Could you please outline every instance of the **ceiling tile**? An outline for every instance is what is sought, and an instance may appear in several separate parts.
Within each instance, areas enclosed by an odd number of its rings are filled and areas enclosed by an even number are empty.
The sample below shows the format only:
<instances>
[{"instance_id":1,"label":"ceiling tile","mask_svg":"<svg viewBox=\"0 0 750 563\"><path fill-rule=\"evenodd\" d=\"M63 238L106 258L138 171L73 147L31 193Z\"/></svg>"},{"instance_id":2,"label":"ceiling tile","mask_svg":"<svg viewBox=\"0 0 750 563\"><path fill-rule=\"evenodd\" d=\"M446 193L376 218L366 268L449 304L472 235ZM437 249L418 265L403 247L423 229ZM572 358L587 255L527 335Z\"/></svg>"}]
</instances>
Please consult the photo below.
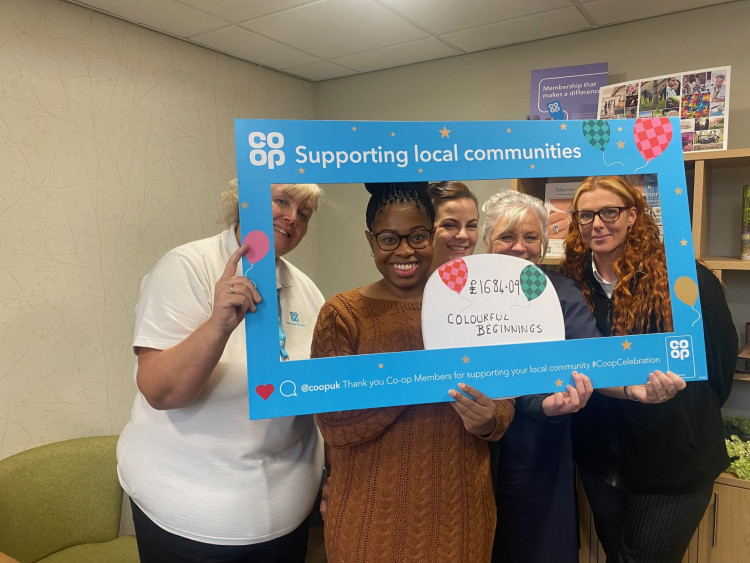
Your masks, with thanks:
<instances>
[{"instance_id":1,"label":"ceiling tile","mask_svg":"<svg viewBox=\"0 0 750 563\"><path fill-rule=\"evenodd\" d=\"M454 49L434 38L430 38L409 43L365 52L333 59L333 62L339 63L347 67L363 72L373 71L447 57L462 54L459 50Z\"/></svg>"},{"instance_id":2,"label":"ceiling tile","mask_svg":"<svg viewBox=\"0 0 750 563\"><path fill-rule=\"evenodd\" d=\"M349 76L356 73L352 69L346 68L328 61L320 61L313 63L284 69L284 72L292 74L313 81L319 81Z\"/></svg>"},{"instance_id":3,"label":"ceiling tile","mask_svg":"<svg viewBox=\"0 0 750 563\"><path fill-rule=\"evenodd\" d=\"M317 0L205 0L178 0L179 2L220 18L232 23L237 23L260 17L287 9L310 3Z\"/></svg>"},{"instance_id":4,"label":"ceiling tile","mask_svg":"<svg viewBox=\"0 0 750 563\"><path fill-rule=\"evenodd\" d=\"M77 3L110 13L122 19L154 29L172 35L183 38L220 27L227 25L224 21L179 3L173 0L129 0L125 2L121 0L79 0Z\"/></svg>"},{"instance_id":5,"label":"ceiling tile","mask_svg":"<svg viewBox=\"0 0 750 563\"><path fill-rule=\"evenodd\" d=\"M590 25L576 8L564 8L559 10L500 23L488 25L455 33L446 34L441 37L467 51L476 51L555 36L590 28Z\"/></svg>"},{"instance_id":6,"label":"ceiling tile","mask_svg":"<svg viewBox=\"0 0 750 563\"><path fill-rule=\"evenodd\" d=\"M599 25L604 25L641 19L712 5L726 3L728 0L661 0L657 1L651 0L629 0L625 3L621 0L594 0L585 4L584 9Z\"/></svg>"},{"instance_id":7,"label":"ceiling tile","mask_svg":"<svg viewBox=\"0 0 750 563\"><path fill-rule=\"evenodd\" d=\"M541 12L572 6L572 0L525 0L520 2L516 0L410 0L379 0L380 3L388 6L394 11L410 20L429 32L440 34L462 30L492 23L505 21Z\"/></svg>"},{"instance_id":8,"label":"ceiling tile","mask_svg":"<svg viewBox=\"0 0 750 563\"><path fill-rule=\"evenodd\" d=\"M193 37L192 40L203 45L223 52L239 58L276 69L295 66L313 62L317 60L316 58L292 48L278 43L239 27L233 26Z\"/></svg>"},{"instance_id":9,"label":"ceiling tile","mask_svg":"<svg viewBox=\"0 0 750 563\"><path fill-rule=\"evenodd\" d=\"M367 0L326 0L244 23L242 26L277 41L326 59L330 59L368 50L406 42L427 37L426 33L383 8Z\"/></svg>"}]
</instances>

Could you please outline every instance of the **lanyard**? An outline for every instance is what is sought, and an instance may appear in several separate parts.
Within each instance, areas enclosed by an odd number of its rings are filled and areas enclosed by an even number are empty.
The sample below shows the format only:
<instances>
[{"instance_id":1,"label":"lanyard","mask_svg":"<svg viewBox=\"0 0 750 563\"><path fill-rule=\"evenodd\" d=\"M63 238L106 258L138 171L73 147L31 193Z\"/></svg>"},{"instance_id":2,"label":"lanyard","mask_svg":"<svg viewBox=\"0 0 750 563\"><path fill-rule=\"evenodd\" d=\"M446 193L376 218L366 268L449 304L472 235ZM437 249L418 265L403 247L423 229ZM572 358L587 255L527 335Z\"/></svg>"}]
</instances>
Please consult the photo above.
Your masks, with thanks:
<instances>
[{"instance_id":1,"label":"lanyard","mask_svg":"<svg viewBox=\"0 0 750 563\"><path fill-rule=\"evenodd\" d=\"M280 287L277 291L278 320L278 325L279 347L281 360L284 361L288 360L289 358L288 354L285 348L286 340L286 336L282 324L282 318L280 298Z\"/></svg>"}]
</instances>

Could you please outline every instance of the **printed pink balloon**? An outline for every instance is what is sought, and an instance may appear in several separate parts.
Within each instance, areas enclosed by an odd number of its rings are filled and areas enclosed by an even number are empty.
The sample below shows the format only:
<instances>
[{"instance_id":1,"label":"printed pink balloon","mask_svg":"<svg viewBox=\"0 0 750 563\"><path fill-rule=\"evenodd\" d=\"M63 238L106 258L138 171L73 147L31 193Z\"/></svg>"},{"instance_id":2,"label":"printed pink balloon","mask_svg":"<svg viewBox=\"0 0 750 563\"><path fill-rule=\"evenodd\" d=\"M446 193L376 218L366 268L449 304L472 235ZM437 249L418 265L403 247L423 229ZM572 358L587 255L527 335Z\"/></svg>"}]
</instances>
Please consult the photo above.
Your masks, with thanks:
<instances>
[{"instance_id":1,"label":"printed pink balloon","mask_svg":"<svg viewBox=\"0 0 750 563\"><path fill-rule=\"evenodd\" d=\"M249 247L249 249L245 256L251 264L255 264L265 257L270 247L270 241L266 234L262 231L255 230L247 234L243 242L245 244Z\"/></svg>"},{"instance_id":2,"label":"printed pink balloon","mask_svg":"<svg viewBox=\"0 0 750 563\"><path fill-rule=\"evenodd\" d=\"M468 274L468 269L466 264L463 259L459 258L448 262L442 265L438 270L440 278L447 287L456 293L460 294L466 283Z\"/></svg>"},{"instance_id":3,"label":"printed pink balloon","mask_svg":"<svg viewBox=\"0 0 750 563\"><path fill-rule=\"evenodd\" d=\"M634 128L634 139L639 152L643 155L647 162L649 162L662 154L671 141L673 132L671 123L668 118L662 117L648 118L637 119Z\"/></svg>"}]
</instances>

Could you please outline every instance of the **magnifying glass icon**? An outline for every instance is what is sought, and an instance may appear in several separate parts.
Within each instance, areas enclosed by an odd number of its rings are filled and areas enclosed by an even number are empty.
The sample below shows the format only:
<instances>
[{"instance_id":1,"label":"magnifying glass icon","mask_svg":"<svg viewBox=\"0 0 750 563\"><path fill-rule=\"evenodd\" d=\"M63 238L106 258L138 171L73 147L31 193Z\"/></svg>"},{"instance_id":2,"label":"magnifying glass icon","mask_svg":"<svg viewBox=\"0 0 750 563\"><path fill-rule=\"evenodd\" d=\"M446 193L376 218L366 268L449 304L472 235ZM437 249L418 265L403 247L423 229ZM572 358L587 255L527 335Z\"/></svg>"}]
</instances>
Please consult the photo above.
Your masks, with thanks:
<instances>
[{"instance_id":1,"label":"magnifying glass icon","mask_svg":"<svg viewBox=\"0 0 750 563\"><path fill-rule=\"evenodd\" d=\"M280 384L279 391L282 396L287 397L294 396L298 396L297 394L296 385L293 381L289 380L285 380Z\"/></svg>"}]
</instances>

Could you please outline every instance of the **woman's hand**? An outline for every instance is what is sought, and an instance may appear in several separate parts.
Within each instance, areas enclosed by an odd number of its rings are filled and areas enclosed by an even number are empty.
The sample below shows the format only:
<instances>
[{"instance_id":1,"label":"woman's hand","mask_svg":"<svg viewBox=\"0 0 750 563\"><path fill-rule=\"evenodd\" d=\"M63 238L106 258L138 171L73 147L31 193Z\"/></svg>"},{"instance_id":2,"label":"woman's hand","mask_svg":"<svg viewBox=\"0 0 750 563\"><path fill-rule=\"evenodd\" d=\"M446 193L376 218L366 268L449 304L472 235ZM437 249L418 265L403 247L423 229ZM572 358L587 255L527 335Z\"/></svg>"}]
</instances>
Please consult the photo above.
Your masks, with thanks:
<instances>
[{"instance_id":1,"label":"woman's hand","mask_svg":"<svg viewBox=\"0 0 750 563\"><path fill-rule=\"evenodd\" d=\"M216 283L213 309L209 322L223 334L230 334L241 322L248 311L255 312L257 304L261 303L261 297L254 283L245 276L236 275L237 267L242 257L250 248L244 244L229 258L222 275Z\"/></svg>"},{"instance_id":2,"label":"woman's hand","mask_svg":"<svg viewBox=\"0 0 750 563\"><path fill-rule=\"evenodd\" d=\"M557 392L546 397L542 402L542 407L545 415L549 417L572 413L576 412L585 406L593 393L593 387L590 378L583 374L573 371L572 374L575 386L568 384L566 392Z\"/></svg>"},{"instance_id":3,"label":"woman's hand","mask_svg":"<svg viewBox=\"0 0 750 563\"><path fill-rule=\"evenodd\" d=\"M325 521L327 516L327 505L330 492L330 486L329 482L331 477L327 476L324 482L321 493L321 498L319 506L320 515L322 520Z\"/></svg>"},{"instance_id":4,"label":"woman's hand","mask_svg":"<svg viewBox=\"0 0 750 563\"><path fill-rule=\"evenodd\" d=\"M240 323L248 310L254 312L261 298L253 283L245 277L236 275L237 267L241 258L249 248L243 244L229 259L222 275L215 284L213 309L210 317L185 339L174 347L165 350L138 348L138 367L136 381L138 388L152 407L161 410L184 407L194 401L202 391L217 364L232 333Z\"/></svg>"},{"instance_id":5,"label":"woman's hand","mask_svg":"<svg viewBox=\"0 0 750 563\"><path fill-rule=\"evenodd\" d=\"M458 387L462 392L452 389L449 391L449 395L455 400L451 405L461 418L467 431L477 436L483 437L492 433L495 428L495 415L496 407L493 401L485 394L464 383L459 383ZM463 394L466 393L469 397Z\"/></svg>"},{"instance_id":6,"label":"woman's hand","mask_svg":"<svg viewBox=\"0 0 750 563\"><path fill-rule=\"evenodd\" d=\"M624 389L627 398L646 404L658 404L666 401L672 398L680 391L686 387L686 383L682 378L670 371L665 373L658 370L648 375L648 382L642 385L628 385Z\"/></svg>"}]
</instances>

